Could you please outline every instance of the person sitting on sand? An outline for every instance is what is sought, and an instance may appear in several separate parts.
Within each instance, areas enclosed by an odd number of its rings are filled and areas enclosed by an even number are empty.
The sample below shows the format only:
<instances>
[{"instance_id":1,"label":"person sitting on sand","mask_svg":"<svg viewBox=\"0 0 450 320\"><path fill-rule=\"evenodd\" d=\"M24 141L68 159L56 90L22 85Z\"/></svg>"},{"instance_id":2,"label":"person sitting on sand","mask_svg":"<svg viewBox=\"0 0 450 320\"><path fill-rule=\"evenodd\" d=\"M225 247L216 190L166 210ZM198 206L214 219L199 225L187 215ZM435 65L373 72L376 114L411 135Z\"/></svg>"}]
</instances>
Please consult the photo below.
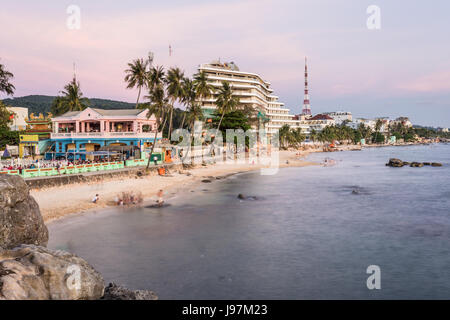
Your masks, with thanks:
<instances>
[{"instance_id":1,"label":"person sitting on sand","mask_svg":"<svg viewBox=\"0 0 450 320\"><path fill-rule=\"evenodd\" d=\"M98 202L99 198L99 194L96 194L94 198L93 197L92 202L96 204Z\"/></svg>"},{"instance_id":2,"label":"person sitting on sand","mask_svg":"<svg viewBox=\"0 0 450 320\"><path fill-rule=\"evenodd\" d=\"M162 206L164 204L163 195L163 191L162 189L158 191L157 196L158 198L157 202L159 206Z\"/></svg>"}]
</instances>

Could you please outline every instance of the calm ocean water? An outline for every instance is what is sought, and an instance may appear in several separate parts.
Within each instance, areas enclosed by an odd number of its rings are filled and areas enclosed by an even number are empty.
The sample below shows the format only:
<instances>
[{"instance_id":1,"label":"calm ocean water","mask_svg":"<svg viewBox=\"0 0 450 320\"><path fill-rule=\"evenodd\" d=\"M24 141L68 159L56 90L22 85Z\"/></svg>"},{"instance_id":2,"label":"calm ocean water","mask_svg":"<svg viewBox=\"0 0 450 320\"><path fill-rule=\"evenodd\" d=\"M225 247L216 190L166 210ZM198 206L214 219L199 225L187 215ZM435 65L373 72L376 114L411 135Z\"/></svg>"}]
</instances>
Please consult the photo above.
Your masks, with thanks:
<instances>
[{"instance_id":1,"label":"calm ocean water","mask_svg":"<svg viewBox=\"0 0 450 320\"><path fill-rule=\"evenodd\" d=\"M450 299L450 145L377 148L362 151L310 155L309 160L321 161L328 155L339 162L333 167L282 168L275 176L262 176L257 172L245 173L191 189L171 200L171 206L161 209L145 209L115 210L72 217L50 224L50 248L66 249L83 257L102 273L106 280L134 288L154 290L162 299L398 299ZM391 156L410 161L436 161L445 164L440 168L389 168L384 165ZM366 269L370 265L378 265L381 269L381 290L368 290ZM239 192L259 199L242 201L236 198Z\"/></svg>"}]
</instances>

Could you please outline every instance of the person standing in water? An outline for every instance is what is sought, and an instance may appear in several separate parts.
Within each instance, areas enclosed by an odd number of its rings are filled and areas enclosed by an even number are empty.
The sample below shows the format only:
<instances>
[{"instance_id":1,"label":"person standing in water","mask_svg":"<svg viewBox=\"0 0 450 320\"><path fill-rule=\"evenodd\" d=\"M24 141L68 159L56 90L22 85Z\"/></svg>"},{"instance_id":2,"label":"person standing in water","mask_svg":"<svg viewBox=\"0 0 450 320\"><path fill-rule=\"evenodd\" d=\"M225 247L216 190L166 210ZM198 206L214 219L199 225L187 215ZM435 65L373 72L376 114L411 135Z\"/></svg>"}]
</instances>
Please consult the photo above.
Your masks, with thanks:
<instances>
[{"instance_id":1,"label":"person standing in water","mask_svg":"<svg viewBox=\"0 0 450 320\"><path fill-rule=\"evenodd\" d=\"M157 194L158 199L157 202L159 206L162 206L164 204L163 195L163 191L164 190L160 189Z\"/></svg>"}]
</instances>

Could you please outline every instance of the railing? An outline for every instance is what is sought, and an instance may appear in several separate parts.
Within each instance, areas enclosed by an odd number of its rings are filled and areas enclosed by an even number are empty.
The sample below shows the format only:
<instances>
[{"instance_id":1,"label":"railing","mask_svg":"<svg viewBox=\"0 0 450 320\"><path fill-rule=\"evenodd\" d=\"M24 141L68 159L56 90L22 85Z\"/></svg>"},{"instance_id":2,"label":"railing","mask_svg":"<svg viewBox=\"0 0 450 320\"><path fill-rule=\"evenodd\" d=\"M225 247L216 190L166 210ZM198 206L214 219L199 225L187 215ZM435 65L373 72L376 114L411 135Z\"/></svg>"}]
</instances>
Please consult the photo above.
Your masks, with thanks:
<instances>
[{"instance_id":1,"label":"railing","mask_svg":"<svg viewBox=\"0 0 450 320\"><path fill-rule=\"evenodd\" d=\"M142 138L154 138L156 132L139 132L141 133L133 132L74 132L70 133L51 133L51 139L78 138L119 138L123 137ZM161 138L161 133L158 133L157 138Z\"/></svg>"}]
</instances>

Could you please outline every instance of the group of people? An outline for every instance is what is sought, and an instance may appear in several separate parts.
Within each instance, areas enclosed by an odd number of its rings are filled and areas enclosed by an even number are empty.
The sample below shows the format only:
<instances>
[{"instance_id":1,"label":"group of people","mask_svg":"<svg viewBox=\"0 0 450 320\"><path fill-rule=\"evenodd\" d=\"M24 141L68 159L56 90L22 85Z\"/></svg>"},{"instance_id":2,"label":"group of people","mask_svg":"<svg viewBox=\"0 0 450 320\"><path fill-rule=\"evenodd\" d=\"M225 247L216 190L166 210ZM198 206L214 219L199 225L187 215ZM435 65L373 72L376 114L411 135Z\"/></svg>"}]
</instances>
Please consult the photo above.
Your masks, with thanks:
<instances>
[{"instance_id":1,"label":"group of people","mask_svg":"<svg viewBox=\"0 0 450 320\"><path fill-rule=\"evenodd\" d=\"M142 197L139 193L139 195L135 195L135 194L131 192L131 193L124 192L121 196L116 196L114 200L115 204L118 206L128 205L135 204L142 202ZM164 201L163 197L164 193L162 189L160 189L157 194L157 198L156 202L157 206L163 206L164 202ZM92 198L92 203L96 204L99 202L100 198L99 194L97 194Z\"/></svg>"},{"instance_id":2,"label":"group of people","mask_svg":"<svg viewBox=\"0 0 450 320\"><path fill-rule=\"evenodd\" d=\"M61 168L67 166L82 165L98 163L104 163L109 162L108 159L102 158L94 161L86 160L40 160L26 161L28 160L16 161L0 162L0 171L7 170L19 170L20 175L23 171L21 170L30 169L51 168L55 168L59 170Z\"/></svg>"}]
</instances>

